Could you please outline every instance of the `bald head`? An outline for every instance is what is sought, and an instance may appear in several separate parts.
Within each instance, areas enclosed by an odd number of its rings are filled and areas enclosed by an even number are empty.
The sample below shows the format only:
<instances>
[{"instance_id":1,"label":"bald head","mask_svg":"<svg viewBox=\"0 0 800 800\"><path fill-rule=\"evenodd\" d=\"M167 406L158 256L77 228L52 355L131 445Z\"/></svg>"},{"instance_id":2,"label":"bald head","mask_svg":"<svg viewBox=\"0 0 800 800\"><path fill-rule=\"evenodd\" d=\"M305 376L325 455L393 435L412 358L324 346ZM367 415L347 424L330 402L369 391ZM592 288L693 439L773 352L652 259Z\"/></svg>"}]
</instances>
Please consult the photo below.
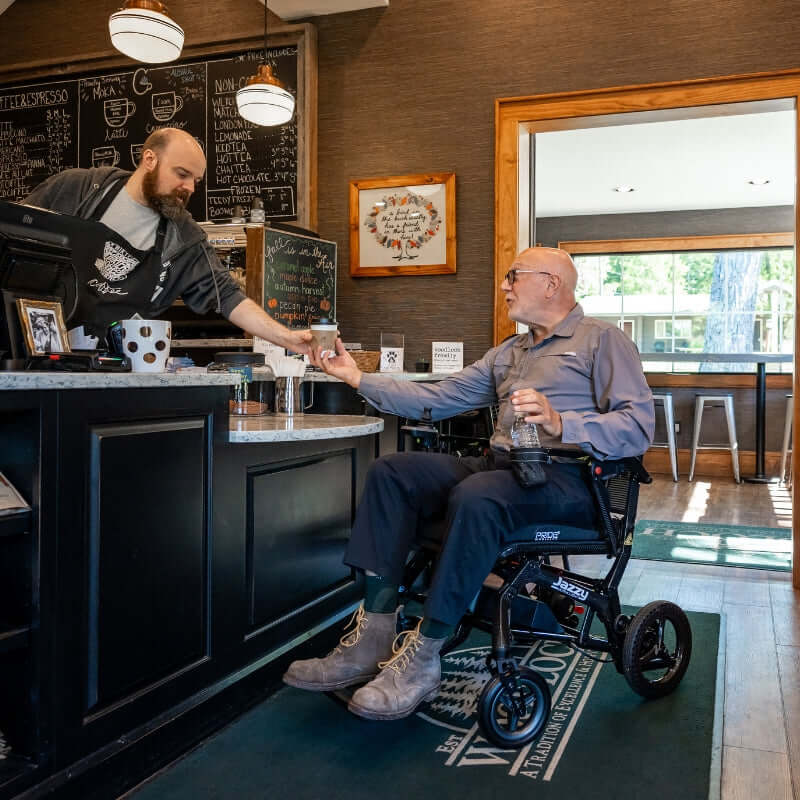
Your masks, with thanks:
<instances>
[{"instance_id":1,"label":"bald head","mask_svg":"<svg viewBox=\"0 0 800 800\"><path fill-rule=\"evenodd\" d=\"M543 336L568 315L575 305L575 294L578 278L577 270L569 254L565 251L555 248L533 247L522 251L513 262L509 276L503 280L500 288L505 295L505 301L510 319L530 326L536 337Z\"/></svg>"},{"instance_id":2,"label":"bald head","mask_svg":"<svg viewBox=\"0 0 800 800\"><path fill-rule=\"evenodd\" d=\"M176 128L163 128L155 131L149 135L143 146L143 151L149 149L155 152L158 157L168 150L175 148L188 153L195 157L201 157L205 163L205 156L196 138L182 129Z\"/></svg>"},{"instance_id":3,"label":"bald head","mask_svg":"<svg viewBox=\"0 0 800 800\"><path fill-rule=\"evenodd\" d=\"M563 294L565 302L569 302L570 309L575 304L575 293L578 281L578 272L570 255L565 251L557 248L543 247L531 247L521 252L515 260L515 264L520 263L527 268L543 270L559 277L560 281L559 294Z\"/></svg>"}]
</instances>

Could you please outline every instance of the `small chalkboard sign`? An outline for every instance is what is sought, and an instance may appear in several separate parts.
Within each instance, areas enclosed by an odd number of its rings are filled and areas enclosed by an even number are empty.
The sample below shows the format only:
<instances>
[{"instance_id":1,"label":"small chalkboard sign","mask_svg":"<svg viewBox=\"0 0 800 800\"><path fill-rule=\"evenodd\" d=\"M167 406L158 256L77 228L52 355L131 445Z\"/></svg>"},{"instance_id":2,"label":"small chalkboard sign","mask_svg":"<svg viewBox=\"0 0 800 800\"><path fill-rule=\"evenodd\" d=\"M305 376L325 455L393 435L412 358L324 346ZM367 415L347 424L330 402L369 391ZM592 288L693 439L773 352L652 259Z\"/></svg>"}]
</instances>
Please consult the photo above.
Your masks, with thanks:
<instances>
[{"instance_id":1,"label":"small chalkboard sign","mask_svg":"<svg viewBox=\"0 0 800 800\"><path fill-rule=\"evenodd\" d=\"M315 319L322 317L336 318L336 304L337 246L335 242L266 227L264 234L263 305L274 318L289 327L306 327Z\"/></svg>"}]
</instances>

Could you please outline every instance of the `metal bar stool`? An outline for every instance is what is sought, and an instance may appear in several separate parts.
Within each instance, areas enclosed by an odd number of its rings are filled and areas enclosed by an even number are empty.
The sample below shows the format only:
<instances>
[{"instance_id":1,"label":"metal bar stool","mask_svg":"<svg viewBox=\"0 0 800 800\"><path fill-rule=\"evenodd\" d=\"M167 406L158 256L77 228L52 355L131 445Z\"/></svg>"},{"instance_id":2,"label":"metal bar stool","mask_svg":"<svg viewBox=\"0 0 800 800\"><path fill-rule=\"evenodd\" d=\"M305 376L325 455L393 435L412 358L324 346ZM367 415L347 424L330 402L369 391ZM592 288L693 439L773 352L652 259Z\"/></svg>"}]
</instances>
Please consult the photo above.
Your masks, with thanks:
<instances>
[{"instance_id":1,"label":"metal bar stool","mask_svg":"<svg viewBox=\"0 0 800 800\"><path fill-rule=\"evenodd\" d=\"M791 439L793 411L793 394L786 394L786 403L784 433L779 478L780 482L789 483L787 476L787 461L788 455L791 451Z\"/></svg>"},{"instance_id":2,"label":"metal bar stool","mask_svg":"<svg viewBox=\"0 0 800 800\"><path fill-rule=\"evenodd\" d=\"M705 449L730 449L735 482L741 483L738 452L738 444L735 426L733 399L731 394L717 396L703 395L696 395L694 424L691 454L691 463L689 475L689 481L693 481L697 451ZM729 442L727 446L723 444L713 445L700 445L699 441L703 412L706 405L713 407L723 407L725 411Z\"/></svg>"},{"instance_id":3,"label":"metal bar stool","mask_svg":"<svg viewBox=\"0 0 800 800\"><path fill-rule=\"evenodd\" d=\"M666 425L667 439L666 443L654 442L650 447L668 448L669 450L673 479L676 483L679 479L678 474L676 440L675 433L673 400L671 392L663 392L665 393L653 394L654 405L660 403L664 410L665 421Z\"/></svg>"}]
</instances>

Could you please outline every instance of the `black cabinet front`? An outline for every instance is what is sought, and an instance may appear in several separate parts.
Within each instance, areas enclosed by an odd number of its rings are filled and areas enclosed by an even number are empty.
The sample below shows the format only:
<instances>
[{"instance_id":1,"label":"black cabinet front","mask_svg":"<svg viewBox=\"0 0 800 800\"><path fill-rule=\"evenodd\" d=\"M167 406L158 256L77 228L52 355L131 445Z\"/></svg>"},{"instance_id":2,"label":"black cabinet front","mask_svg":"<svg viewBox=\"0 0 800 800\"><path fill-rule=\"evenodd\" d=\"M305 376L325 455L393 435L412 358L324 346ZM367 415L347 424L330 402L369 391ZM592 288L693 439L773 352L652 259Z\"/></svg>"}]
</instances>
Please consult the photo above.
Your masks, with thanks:
<instances>
[{"instance_id":1,"label":"black cabinet front","mask_svg":"<svg viewBox=\"0 0 800 800\"><path fill-rule=\"evenodd\" d=\"M107 392L85 392L62 395L60 418L62 438L60 492L70 494L70 502L62 502L59 548L59 641L62 730L70 735L60 738L57 760L62 765L148 720L159 710L170 706L202 687L210 676L211 476L215 418L225 415L208 411L225 396L194 394L198 404L187 405L187 393L137 391L132 393L116 392L112 403Z\"/></svg>"}]
</instances>

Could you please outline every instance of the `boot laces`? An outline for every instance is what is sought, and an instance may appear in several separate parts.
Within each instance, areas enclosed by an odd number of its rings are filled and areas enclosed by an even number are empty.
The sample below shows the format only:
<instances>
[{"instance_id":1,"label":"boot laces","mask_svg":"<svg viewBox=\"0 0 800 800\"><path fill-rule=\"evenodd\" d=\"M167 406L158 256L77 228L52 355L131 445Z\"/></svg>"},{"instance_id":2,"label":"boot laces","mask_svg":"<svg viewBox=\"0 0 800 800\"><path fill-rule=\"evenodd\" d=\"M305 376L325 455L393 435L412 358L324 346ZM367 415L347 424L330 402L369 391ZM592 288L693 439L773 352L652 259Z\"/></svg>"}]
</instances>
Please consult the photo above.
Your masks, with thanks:
<instances>
[{"instance_id":1,"label":"boot laces","mask_svg":"<svg viewBox=\"0 0 800 800\"><path fill-rule=\"evenodd\" d=\"M364 631L368 625L368 619L363 605L360 605L345 626L345 632L331 654L342 652L342 648L349 648L355 646L362 636ZM356 625L350 632L346 629L352 625Z\"/></svg>"},{"instance_id":2,"label":"boot laces","mask_svg":"<svg viewBox=\"0 0 800 800\"><path fill-rule=\"evenodd\" d=\"M397 635L392 645L393 655L389 660L378 663L378 669L390 668L399 674L407 668L416 653L422 645L422 640L419 632L420 622L415 629L406 630Z\"/></svg>"}]
</instances>

